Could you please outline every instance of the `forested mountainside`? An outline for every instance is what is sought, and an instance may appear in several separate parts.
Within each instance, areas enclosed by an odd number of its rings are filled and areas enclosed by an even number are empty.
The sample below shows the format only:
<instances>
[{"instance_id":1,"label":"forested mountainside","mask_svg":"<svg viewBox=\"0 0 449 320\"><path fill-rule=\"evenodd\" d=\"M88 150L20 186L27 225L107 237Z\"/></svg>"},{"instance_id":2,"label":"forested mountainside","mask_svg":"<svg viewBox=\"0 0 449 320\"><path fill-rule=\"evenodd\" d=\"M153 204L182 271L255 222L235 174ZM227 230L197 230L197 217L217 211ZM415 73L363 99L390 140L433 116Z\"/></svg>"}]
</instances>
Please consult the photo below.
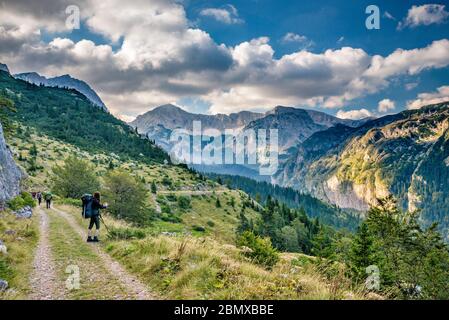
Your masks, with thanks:
<instances>
[{"instance_id":1,"label":"forested mountainside","mask_svg":"<svg viewBox=\"0 0 449 320\"><path fill-rule=\"evenodd\" d=\"M303 192L311 194L325 201L343 208L352 208L364 211L377 202L377 198L383 198L389 195L395 196L403 209L413 210L418 209L422 211L422 221L427 225L437 221L443 231L448 226L447 199L449 198L448 177L449 170L448 161L449 154L448 149L449 108L448 103L441 103L416 110L408 110L395 115L373 120L358 128L339 126L315 134L299 146L297 153L285 165L278 175L276 181L282 185L290 186Z\"/></svg>"},{"instance_id":2,"label":"forested mountainside","mask_svg":"<svg viewBox=\"0 0 449 320\"><path fill-rule=\"evenodd\" d=\"M35 72L30 72L26 73L23 73L12 75L16 78L38 85L43 85L49 87L54 87L74 89L86 96L92 103L107 112L107 108L101 99L95 91L85 82L74 78L69 75L65 75L51 78L47 78Z\"/></svg>"},{"instance_id":3,"label":"forested mountainside","mask_svg":"<svg viewBox=\"0 0 449 320\"><path fill-rule=\"evenodd\" d=\"M37 86L21 80L16 79L6 72L0 70L0 94L5 97L11 99L15 104L17 112L10 112L10 118L25 123L38 129L44 134L78 146L89 151L96 151L100 150L121 156L148 162L162 162L169 159L167 154L147 139L143 138L124 122L115 118L110 114L96 107L83 95L74 90L41 86Z\"/></svg>"},{"instance_id":4,"label":"forested mountainside","mask_svg":"<svg viewBox=\"0 0 449 320\"><path fill-rule=\"evenodd\" d=\"M243 190L257 200L265 203L269 197L287 205L292 208L301 208L305 210L310 217L318 218L321 222L340 229L345 229L355 231L361 221L357 212L349 210L343 210L335 206L330 205L307 194L303 194L292 188L287 188L272 184L268 182L260 181L255 181L249 178L240 176L220 174L210 173L206 173L207 176L214 180L231 188Z\"/></svg>"}]
</instances>

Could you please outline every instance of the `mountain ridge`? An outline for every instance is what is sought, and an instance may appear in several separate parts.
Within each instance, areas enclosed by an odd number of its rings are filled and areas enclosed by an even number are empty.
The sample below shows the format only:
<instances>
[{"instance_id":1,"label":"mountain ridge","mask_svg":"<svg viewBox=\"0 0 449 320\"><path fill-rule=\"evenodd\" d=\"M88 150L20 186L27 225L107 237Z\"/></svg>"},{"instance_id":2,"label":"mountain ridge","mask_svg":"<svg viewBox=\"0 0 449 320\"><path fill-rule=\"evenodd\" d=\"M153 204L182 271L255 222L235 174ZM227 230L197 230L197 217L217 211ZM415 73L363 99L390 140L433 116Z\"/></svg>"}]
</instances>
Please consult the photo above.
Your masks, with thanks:
<instances>
[{"instance_id":1,"label":"mountain ridge","mask_svg":"<svg viewBox=\"0 0 449 320\"><path fill-rule=\"evenodd\" d=\"M392 195L396 197L404 210L414 210L418 209L422 211L422 222L427 225L435 221L440 223L443 229L447 227L449 214L440 208L448 208L447 199L449 195L447 183L449 176L449 102L426 106L417 110L407 110L397 114L370 121L358 128L336 127L316 133L299 145L297 151L283 166L274 179L276 183L296 189L342 208L349 208L366 211L368 207L377 203L377 199Z\"/></svg>"},{"instance_id":2,"label":"mountain ridge","mask_svg":"<svg viewBox=\"0 0 449 320\"><path fill-rule=\"evenodd\" d=\"M65 87L76 90L84 95L95 105L105 111L108 111L107 107L95 91L85 81L74 78L68 74L63 75L50 78L43 76L36 72L25 72L27 73L14 74L13 76L18 79L34 84L39 85L43 85L49 87Z\"/></svg>"}]
</instances>

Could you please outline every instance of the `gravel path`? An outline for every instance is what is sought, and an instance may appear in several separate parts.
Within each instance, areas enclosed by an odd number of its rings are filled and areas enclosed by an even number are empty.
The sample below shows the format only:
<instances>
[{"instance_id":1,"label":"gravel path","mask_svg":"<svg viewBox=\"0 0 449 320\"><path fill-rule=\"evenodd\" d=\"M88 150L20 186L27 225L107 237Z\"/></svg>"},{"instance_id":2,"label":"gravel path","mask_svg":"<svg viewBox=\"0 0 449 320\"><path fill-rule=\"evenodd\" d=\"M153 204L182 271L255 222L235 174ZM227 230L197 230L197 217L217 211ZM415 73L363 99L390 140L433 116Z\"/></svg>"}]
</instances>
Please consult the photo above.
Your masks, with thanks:
<instances>
[{"instance_id":1,"label":"gravel path","mask_svg":"<svg viewBox=\"0 0 449 320\"><path fill-rule=\"evenodd\" d=\"M48 237L49 231L49 218L46 212L40 208L37 208L40 218L39 229L40 237L36 251L33 266L33 271L30 277L31 291L28 299L35 300L59 300L64 298L63 288L58 287L57 277L55 269L55 264L52 255L52 253Z\"/></svg>"},{"instance_id":2,"label":"gravel path","mask_svg":"<svg viewBox=\"0 0 449 320\"><path fill-rule=\"evenodd\" d=\"M98 246L96 244L92 244L92 249L100 258L103 262L108 271L115 277L128 292L131 297L136 300L152 300L157 299L156 296L151 293L144 284L140 282L137 278L127 272L118 262L114 260ZM61 217L65 218L69 225L80 235L83 240L87 238L87 231L81 228L79 225L71 215L59 209L53 208Z\"/></svg>"},{"instance_id":3,"label":"gravel path","mask_svg":"<svg viewBox=\"0 0 449 320\"><path fill-rule=\"evenodd\" d=\"M157 214L161 214L162 211L160 206L158 202L157 203L157 198L155 194L152 193L152 195L151 193L152 199L155 205L155 209Z\"/></svg>"}]
</instances>

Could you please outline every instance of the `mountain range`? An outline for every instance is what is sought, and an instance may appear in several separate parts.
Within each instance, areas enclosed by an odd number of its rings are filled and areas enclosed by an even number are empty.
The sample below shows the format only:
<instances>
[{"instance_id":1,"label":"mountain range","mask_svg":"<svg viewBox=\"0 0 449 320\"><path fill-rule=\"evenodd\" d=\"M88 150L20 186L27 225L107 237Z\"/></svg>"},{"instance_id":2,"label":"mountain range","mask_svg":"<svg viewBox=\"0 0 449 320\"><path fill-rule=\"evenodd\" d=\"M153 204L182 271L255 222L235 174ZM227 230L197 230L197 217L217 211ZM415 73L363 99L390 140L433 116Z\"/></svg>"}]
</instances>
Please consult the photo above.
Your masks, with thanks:
<instances>
[{"instance_id":1,"label":"mountain range","mask_svg":"<svg viewBox=\"0 0 449 320\"><path fill-rule=\"evenodd\" d=\"M228 115L219 114L215 115L193 114L169 104L158 107L136 118L129 125L169 152L172 146L169 140L171 132L177 128L191 130L193 121L201 121L203 130L211 128L219 130L232 129L241 132L246 129L279 129L279 138L280 159L278 171L270 177L261 177L253 166L241 165L224 166L220 165L202 165L194 167L201 171L244 176L257 180L268 181L276 185L292 188L341 208L356 210L363 216L367 209L381 198L391 195L395 196L403 210L421 210L421 223L425 225L438 222L443 233L448 237L449 215L446 209L449 205L449 102L422 107L417 110L409 110L375 119L370 118L359 120L340 119L322 112L281 106L265 113L257 113L245 111ZM32 83L49 80L44 86L69 87L60 79L79 81L68 76L58 77L51 80L34 73L15 75ZM2 65L3 71L8 72L7 66ZM41 121L31 117L29 121Z\"/></svg>"},{"instance_id":2,"label":"mountain range","mask_svg":"<svg viewBox=\"0 0 449 320\"><path fill-rule=\"evenodd\" d=\"M250 129L256 130L270 128L279 130L279 146L282 151L287 151L287 149L303 141L314 133L334 126L337 124L342 124L353 127L359 126L370 119L355 120L341 119L322 112L288 107L278 106L272 110L265 113L259 113L244 111L227 115L223 114L219 114L211 115L190 113L178 107L171 104L160 106L137 117L130 125L137 128L138 132L147 136L169 151L171 145L168 141L172 130L177 129L181 129L192 130L192 125L193 121L200 121L202 129L216 129L222 132L227 129L234 129L241 132Z\"/></svg>"},{"instance_id":3,"label":"mountain range","mask_svg":"<svg viewBox=\"0 0 449 320\"><path fill-rule=\"evenodd\" d=\"M201 120L203 125L221 130L228 128L251 129L279 129L280 166L276 174L271 177L271 182L277 185L293 188L342 208L359 210L361 216L370 206L377 203L377 199L392 195L396 197L404 210L422 210L421 221L427 225L439 221L442 230L449 225L449 215L445 210L449 204L449 102L424 107L418 110L409 110L375 119L350 120L337 118L322 112L279 106L266 113L257 113L243 112L229 116L219 115L197 115L189 113L173 105L162 106L143 114L130 124L168 151L171 146L168 139L173 128L189 129L193 120ZM245 166L200 165L195 168L205 171L240 175L263 181L253 167Z\"/></svg>"}]
</instances>

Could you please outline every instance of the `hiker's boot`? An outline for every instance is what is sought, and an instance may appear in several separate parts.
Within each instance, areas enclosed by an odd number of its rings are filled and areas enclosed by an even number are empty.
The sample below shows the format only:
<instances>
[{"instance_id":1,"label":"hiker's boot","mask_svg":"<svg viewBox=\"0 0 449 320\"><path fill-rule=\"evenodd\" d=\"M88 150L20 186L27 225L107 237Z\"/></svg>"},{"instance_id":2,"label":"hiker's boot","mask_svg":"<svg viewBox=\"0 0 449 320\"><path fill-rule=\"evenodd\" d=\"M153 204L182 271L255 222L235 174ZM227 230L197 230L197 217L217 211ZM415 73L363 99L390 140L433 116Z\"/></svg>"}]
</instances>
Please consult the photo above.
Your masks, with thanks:
<instances>
[{"instance_id":1,"label":"hiker's boot","mask_svg":"<svg viewBox=\"0 0 449 320\"><path fill-rule=\"evenodd\" d=\"M93 239L93 242L99 242L99 240L97 236L96 235Z\"/></svg>"},{"instance_id":2,"label":"hiker's boot","mask_svg":"<svg viewBox=\"0 0 449 320\"><path fill-rule=\"evenodd\" d=\"M87 241L88 242L93 242L94 241L91 236L88 236Z\"/></svg>"}]
</instances>

